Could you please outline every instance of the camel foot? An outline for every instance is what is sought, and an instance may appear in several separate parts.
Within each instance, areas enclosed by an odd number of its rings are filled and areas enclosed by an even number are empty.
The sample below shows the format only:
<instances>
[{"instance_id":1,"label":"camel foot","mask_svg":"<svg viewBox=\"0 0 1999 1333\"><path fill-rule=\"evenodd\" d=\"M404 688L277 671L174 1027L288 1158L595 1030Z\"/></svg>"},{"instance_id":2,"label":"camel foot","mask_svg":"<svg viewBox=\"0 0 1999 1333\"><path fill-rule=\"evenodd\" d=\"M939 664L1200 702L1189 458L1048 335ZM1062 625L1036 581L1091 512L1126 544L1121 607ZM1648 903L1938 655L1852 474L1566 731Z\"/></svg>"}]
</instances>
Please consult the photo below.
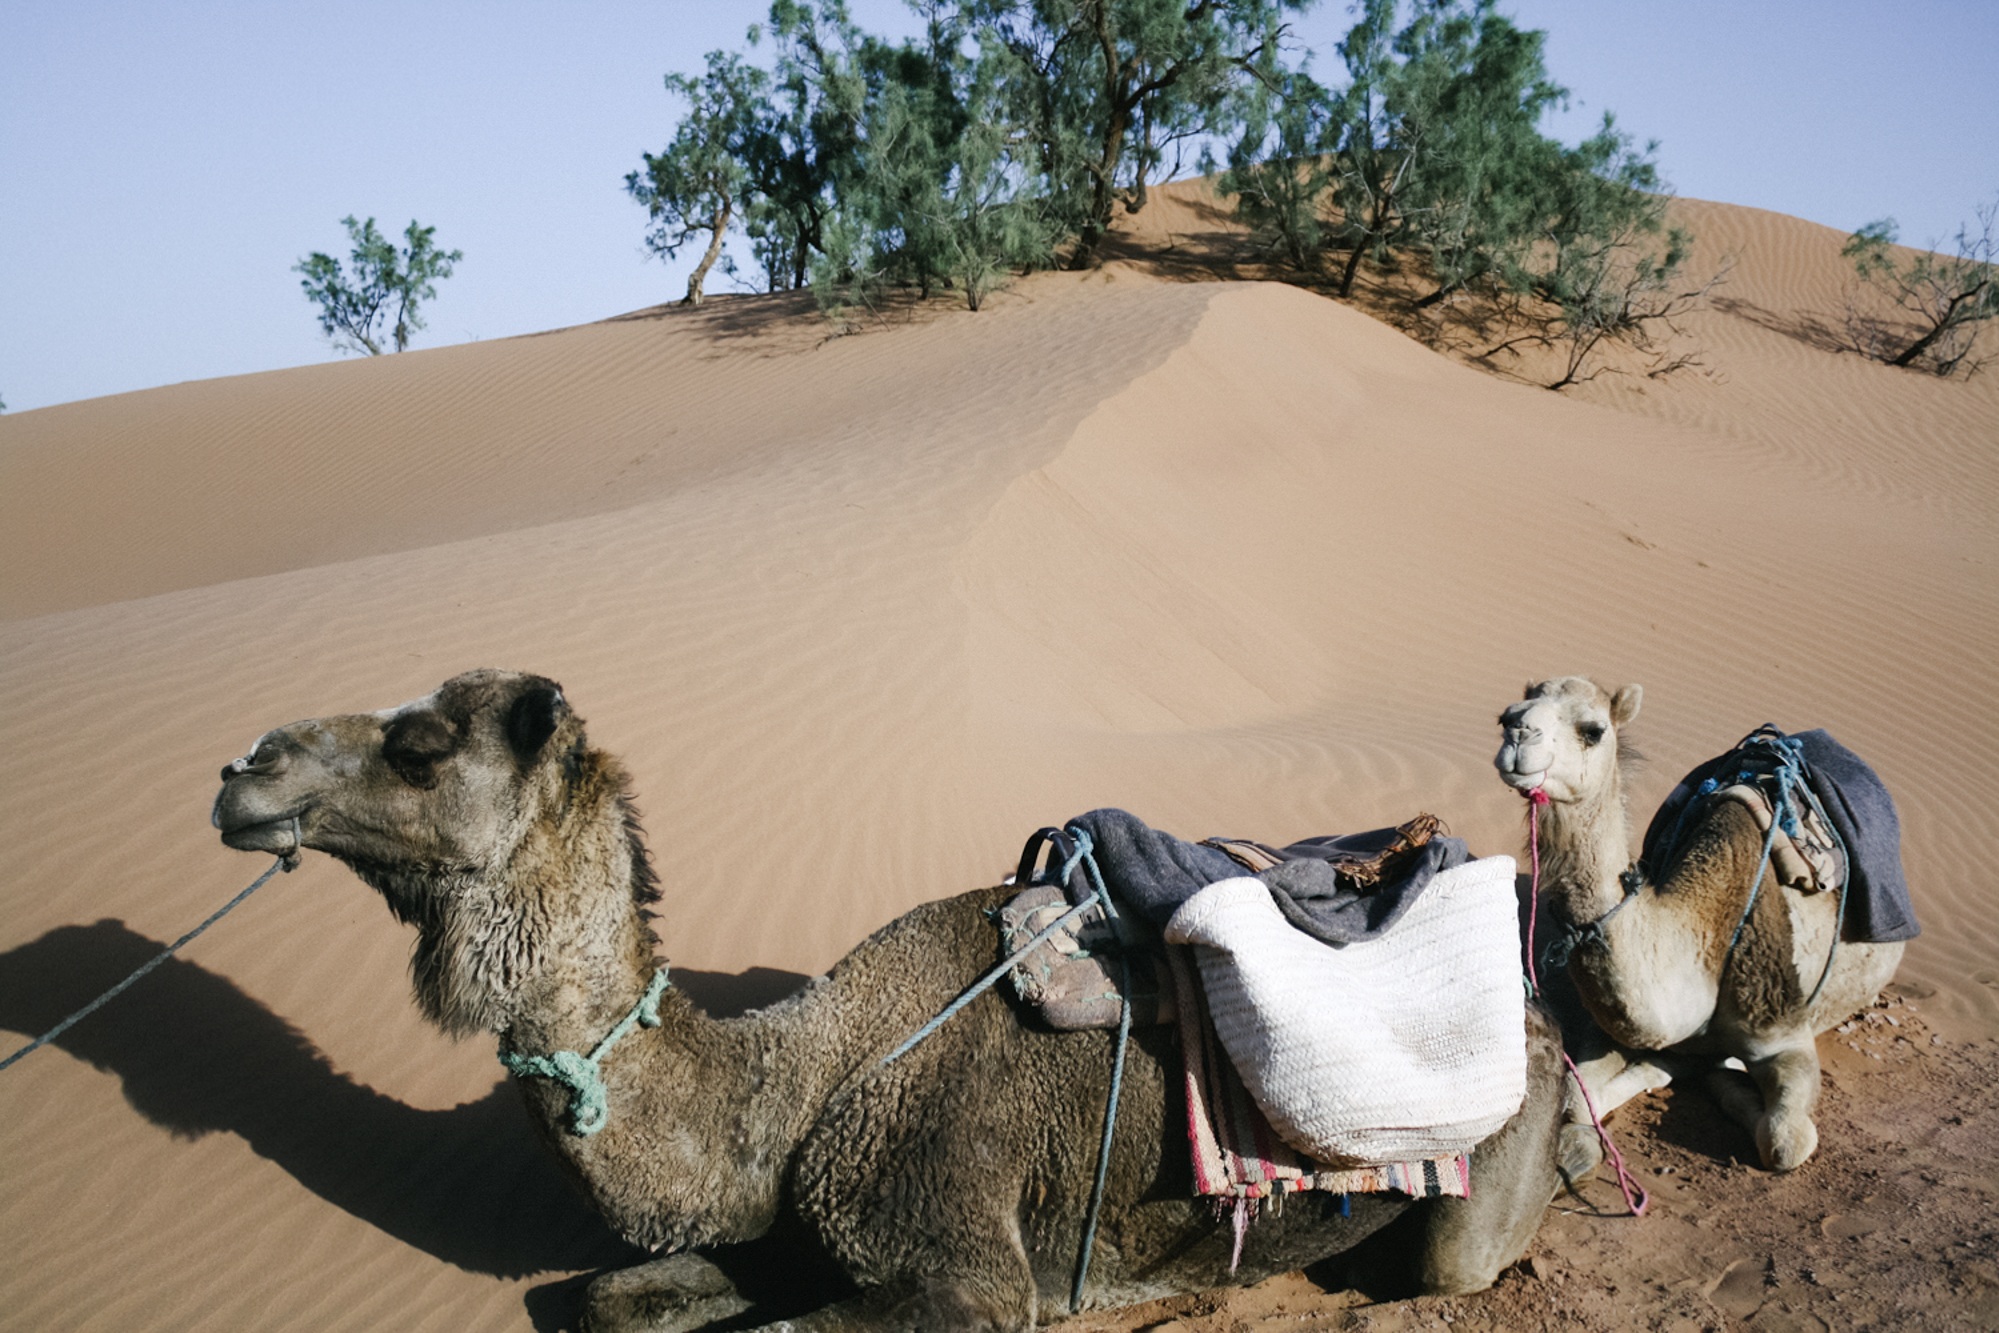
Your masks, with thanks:
<instances>
[{"instance_id":1,"label":"camel foot","mask_svg":"<svg viewBox=\"0 0 1999 1333\"><path fill-rule=\"evenodd\" d=\"M749 1310L751 1303L740 1296L728 1278L710 1262L695 1255L682 1252L601 1276L589 1284L580 1326L582 1333L686 1333Z\"/></svg>"},{"instance_id":2,"label":"camel foot","mask_svg":"<svg viewBox=\"0 0 1999 1333\"><path fill-rule=\"evenodd\" d=\"M1757 1145L1764 1167L1773 1172L1781 1173L1793 1170L1802 1165L1815 1151L1819 1139L1812 1119L1800 1117L1784 1121L1773 1115L1759 1119L1755 1132Z\"/></svg>"},{"instance_id":3,"label":"camel foot","mask_svg":"<svg viewBox=\"0 0 1999 1333\"><path fill-rule=\"evenodd\" d=\"M1810 1114L1798 1111L1794 1103L1767 1110L1766 1094L1752 1074L1721 1066L1708 1072L1706 1083L1709 1091L1726 1115L1752 1132L1763 1168L1778 1173L1788 1172L1803 1164L1816 1150L1818 1135Z\"/></svg>"}]
</instances>

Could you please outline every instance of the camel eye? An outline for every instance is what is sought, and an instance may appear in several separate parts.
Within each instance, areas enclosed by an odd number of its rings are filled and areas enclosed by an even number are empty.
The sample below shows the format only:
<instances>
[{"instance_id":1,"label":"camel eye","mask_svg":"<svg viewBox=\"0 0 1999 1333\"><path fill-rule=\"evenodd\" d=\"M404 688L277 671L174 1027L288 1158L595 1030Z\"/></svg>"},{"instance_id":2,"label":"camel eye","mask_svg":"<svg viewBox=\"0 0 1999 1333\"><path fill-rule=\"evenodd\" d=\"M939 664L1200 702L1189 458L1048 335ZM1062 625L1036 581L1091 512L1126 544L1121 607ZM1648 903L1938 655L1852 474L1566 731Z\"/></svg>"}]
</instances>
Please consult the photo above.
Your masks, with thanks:
<instances>
[{"instance_id":1,"label":"camel eye","mask_svg":"<svg viewBox=\"0 0 1999 1333\"><path fill-rule=\"evenodd\" d=\"M1594 722L1582 724L1577 730L1586 747L1593 747L1600 743L1606 734L1606 728L1602 725Z\"/></svg>"},{"instance_id":2,"label":"camel eye","mask_svg":"<svg viewBox=\"0 0 1999 1333\"><path fill-rule=\"evenodd\" d=\"M398 715L384 727L383 755L390 768L412 786L426 789L435 785L438 777L438 765L457 750L458 738L451 728L433 712Z\"/></svg>"}]
</instances>

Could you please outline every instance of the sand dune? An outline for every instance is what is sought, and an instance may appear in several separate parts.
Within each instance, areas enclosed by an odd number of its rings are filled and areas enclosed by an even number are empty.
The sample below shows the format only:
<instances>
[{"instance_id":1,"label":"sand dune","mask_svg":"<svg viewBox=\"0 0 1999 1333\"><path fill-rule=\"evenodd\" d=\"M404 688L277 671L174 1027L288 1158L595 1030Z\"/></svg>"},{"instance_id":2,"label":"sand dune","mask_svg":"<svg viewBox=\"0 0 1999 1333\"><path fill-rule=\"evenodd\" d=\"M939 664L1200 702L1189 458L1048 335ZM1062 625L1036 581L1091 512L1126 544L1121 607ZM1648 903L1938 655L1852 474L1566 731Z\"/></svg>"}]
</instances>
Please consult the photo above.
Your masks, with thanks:
<instances>
[{"instance_id":1,"label":"sand dune","mask_svg":"<svg viewBox=\"0 0 1999 1333\"><path fill-rule=\"evenodd\" d=\"M221 902L261 867L218 846L205 818L217 767L278 721L399 702L474 664L534 669L561 679L599 741L627 758L669 888L660 928L677 971L721 1005L769 998L911 904L998 879L1032 828L1110 802L1178 831L1286 839L1438 812L1483 851L1519 850L1521 809L1489 773L1495 714L1527 678L1577 671L1646 685L1640 806L1758 722L1827 727L1878 765L1900 800L1923 934L1903 968L1953 1035L1999 1034L1999 903L1978 852L1999 834L1999 711L1990 684L1999 646L1999 380L1943 383L1833 352L1815 331L1841 300L1836 235L1787 217L1687 202L1706 257L1738 256L1723 302L1691 323L1708 369L1665 382L1602 379L1565 398L1459 366L1350 309L1275 283L1160 283L1129 266L1024 280L977 316L939 309L842 336L786 298L737 298L525 338L160 389L0 418L0 744L11 757L0 829L12 866L0 895L0 1027L30 1036ZM485 1040L447 1043L407 1003L405 934L347 871L313 855L116 1007L0 1078L0 1324L10 1327L529 1327L570 1298L540 1287L622 1253L543 1165Z\"/></svg>"}]
</instances>

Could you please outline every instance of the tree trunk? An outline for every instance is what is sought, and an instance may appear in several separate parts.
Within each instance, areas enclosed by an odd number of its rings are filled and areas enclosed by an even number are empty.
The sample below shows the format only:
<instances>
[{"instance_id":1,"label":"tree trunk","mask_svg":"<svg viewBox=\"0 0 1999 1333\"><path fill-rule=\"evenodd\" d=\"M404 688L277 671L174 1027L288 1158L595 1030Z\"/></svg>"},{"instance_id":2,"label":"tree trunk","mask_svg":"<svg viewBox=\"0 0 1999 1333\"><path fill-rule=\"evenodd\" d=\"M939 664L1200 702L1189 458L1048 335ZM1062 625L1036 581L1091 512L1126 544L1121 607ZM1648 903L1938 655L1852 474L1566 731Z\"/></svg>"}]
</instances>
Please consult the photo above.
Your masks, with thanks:
<instances>
[{"instance_id":1,"label":"tree trunk","mask_svg":"<svg viewBox=\"0 0 1999 1333\"><path fill-rule=\"evenodd\" d=\"M1143 104L1139 108L1139 117L1141 126L1139 150L1133 189L1125 200L1126 213L1137 216L1148 203L1148 173L1152 149L1153 119Z\"/></svg>"},{"instance_id":2,"label":"tree trunk","mask_svg":"<svg viewBox=\"0 0 1999 1333\"><path fill-rule=\"evenodd\" d=\"M1090 211L1079 233L1077 250L1070 266L1079 269L1089 267L1099 244L1108 230L1116 199L1115 174L1122 150L1122 143L1128 124L1128 112L1115 109L1107 128L1099 162L1091 168L1093 176Z\"/></svg>"},{"instance_id":3,"label":"tree trunk","mask_svg":"<svg viewBox=\"0 0 1999 1333\"><path fill-rule=\"evenodd\" d=\"M1115 200L1115 176L1134 106L1126 88L1127 76L1119 61L1115 34L1110 25L1109 0L1096 0L1094 31L1104 64L1103 92L1108 111L1099 159L1091 168L1093 176L1090 211L1081 228L1071 268L1088 268L1110 224Z\"/></svg>"},{"instance_id":4,"label":"tree trunk","mask_svg":"<svg viewBox=\"0 0 1999 1333\"><path fill-rule=\"evenodd\" d=\"M1991 279L1986 279L1950 298L1942 314L1935 318L1933 327L1888 363L1898 367L1908 367L1941 337L1962 323L1958 316L1961 307L1981 296Z\"/></svg>"},{"instance_id":5,"label":"tree trunk","mask_svg":"<svg viewBox=\"0 0 1999 1333\"><path fill-rule=\"evenodd\" d=\"M1412 309L1419 310L1426 309L1444 300L1462 288L1463 284L1457 281L1452 281L1444 284L1431 293L1419 299L1413 304Z\"/></svg>"},{"instance_id":6,"label":"tree trunk","mask_svg":"<svg viewBox=\"0 0 1999 1333\"><path fill-rule=\"evenodd\" d=\"M726 231L733 214L732 201L726 194L720 201L711 224L711 239L706 251L690 275L684 304L699 307L703 299L703 286L707 274L719 258L723 245Z\"/></svg>"},{"instance_id":7,"label":"tree trunk","mask_svg":"<svg viewBox=\"0 0 1999 1333\"><path fill-rule=\"evenodd\" d=\"M1390 195L1386 189L1377 194L1367 232L1350 256L1342 277L1339 294L1342 299L1349 298L1359 264L1369 242L1381 233L1386 224Z\"/></svg>"}]
</instances>

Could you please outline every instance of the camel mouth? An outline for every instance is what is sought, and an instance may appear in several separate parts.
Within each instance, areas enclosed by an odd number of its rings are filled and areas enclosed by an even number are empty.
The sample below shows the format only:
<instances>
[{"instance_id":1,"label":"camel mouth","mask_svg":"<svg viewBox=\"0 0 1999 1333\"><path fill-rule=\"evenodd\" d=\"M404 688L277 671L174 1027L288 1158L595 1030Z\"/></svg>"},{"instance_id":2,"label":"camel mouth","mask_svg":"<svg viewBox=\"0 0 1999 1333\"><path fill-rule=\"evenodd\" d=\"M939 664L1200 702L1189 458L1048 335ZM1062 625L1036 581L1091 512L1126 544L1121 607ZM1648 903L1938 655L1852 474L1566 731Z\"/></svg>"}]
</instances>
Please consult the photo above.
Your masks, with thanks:
<instances>
[{"instance_id":1,"label":"camel mouth","mask_svg":"<svg viewBox=\"0 0 1999 1333\"><path fill-rule=\"evenodd\" d=\"M221 841L231 849L262 852L275 855L292 855L301 850L301 830L299 821L304 811L300 811L273 818L244 823L226 821L218 808L212 820L221 833Z\"/></svg>"},{"instance_id":2,"label":"camel mouth","mask_svg":"<svg viewBox=\"0 0 1999 1333\"><path fill-rule=\"evenodd\" d=\"M1510 787L1524 793L1530 793L1542 788L1550 769L1544 768L1530 772L1501 772L1502 780Z\"/></svg>"}]
</instances>

